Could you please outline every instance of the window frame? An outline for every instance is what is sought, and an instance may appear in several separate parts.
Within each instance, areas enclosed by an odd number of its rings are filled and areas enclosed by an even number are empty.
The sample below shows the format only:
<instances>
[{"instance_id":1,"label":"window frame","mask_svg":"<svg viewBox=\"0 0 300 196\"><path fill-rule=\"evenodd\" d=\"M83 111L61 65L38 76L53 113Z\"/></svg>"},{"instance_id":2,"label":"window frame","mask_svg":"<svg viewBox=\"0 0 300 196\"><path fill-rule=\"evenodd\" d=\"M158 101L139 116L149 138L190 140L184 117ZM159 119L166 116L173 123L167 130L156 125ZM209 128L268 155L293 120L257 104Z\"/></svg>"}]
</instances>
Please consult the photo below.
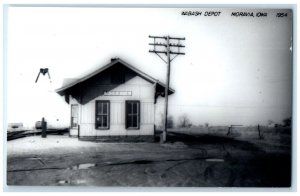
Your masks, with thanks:
<instances>
[{"instance_id":1,"label":"window frame","mask_svg":"<svg viewBox=\"0 0 300 196\"><path fill-rule=\"evenodd\" d=\"M110 128L110 101L108 100L96 100L95 105L95 129L98 130L109 130ZM107 105L108 109L107 107L107 126L105 127L98 127L97 124L97 116L99 116L98 113L98 104L100 103L107 103L108 107ZM104 114L99 114L102 115L106 115Z\"/></svg>"},{"instance_id":2,"label":"window frame","mask_svg":"<svg viewBox=\"0 0 300 196\"><path fill-rule=\"evenodd\" d=\"M71 129L75 129L78 128L79 124L78 122L79 118L79 104L71 104L71 112L70 127ZM76 116L77 120L77 126L73 126L73 118L76 118L72 116L73 113L73 106L77 106L77 118Z\"/></svg>"},{"instance_id":3,"label":"window frame","mask_svg":"<svg viewBox=\"0 0 300 196\"><path fill-rule=\"evenodd\" d=\"M140 110L141 106L141 105L139 100L126 100L125 103L125 126L126 130L138 130L140 129L141 117L141 111L140 113L141 109ZM129 104L130 103L138 103L137 112L137 127L129 127L127 123L128 113L127 104ZM132 113L131 115L133 115Z\"/></svg>"}]
</instances>

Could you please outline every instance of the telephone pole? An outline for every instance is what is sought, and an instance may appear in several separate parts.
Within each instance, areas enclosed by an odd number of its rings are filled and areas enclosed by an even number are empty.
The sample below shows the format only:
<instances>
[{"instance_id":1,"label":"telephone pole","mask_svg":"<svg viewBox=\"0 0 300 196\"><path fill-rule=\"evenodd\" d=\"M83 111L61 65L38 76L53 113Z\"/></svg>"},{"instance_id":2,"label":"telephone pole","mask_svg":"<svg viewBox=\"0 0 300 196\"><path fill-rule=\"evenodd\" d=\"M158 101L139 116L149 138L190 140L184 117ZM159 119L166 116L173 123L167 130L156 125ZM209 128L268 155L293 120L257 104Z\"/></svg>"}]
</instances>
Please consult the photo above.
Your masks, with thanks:
<instances>
[{"instance_id":1,"label":"telephone pole","mask_svg":"<svg viewBox=\"0 0 300 196\"><path fill-rule=\"evenodd\" d=\"M164 119L164 128L162 137L160 141L162 143L166 142L167 129L167 125L168 105L168 94L170 79L170 74L171 62L179 55L185 55L185 53L180 51L180 49L186 47L180 43L182 41L186 39L184 38L165 36L150 36L148 37L153 39L153 43L148 43L153 46L153 50L149 50L150 53L154 53L158 56L167 64L166 83L165 94L164 92L165 98ZM166 60L160 55L163 54L166 56ZM160 41L162 42L157 42ZM172 54L172 59L171 57Z\"/></svg>"}]
</instances>

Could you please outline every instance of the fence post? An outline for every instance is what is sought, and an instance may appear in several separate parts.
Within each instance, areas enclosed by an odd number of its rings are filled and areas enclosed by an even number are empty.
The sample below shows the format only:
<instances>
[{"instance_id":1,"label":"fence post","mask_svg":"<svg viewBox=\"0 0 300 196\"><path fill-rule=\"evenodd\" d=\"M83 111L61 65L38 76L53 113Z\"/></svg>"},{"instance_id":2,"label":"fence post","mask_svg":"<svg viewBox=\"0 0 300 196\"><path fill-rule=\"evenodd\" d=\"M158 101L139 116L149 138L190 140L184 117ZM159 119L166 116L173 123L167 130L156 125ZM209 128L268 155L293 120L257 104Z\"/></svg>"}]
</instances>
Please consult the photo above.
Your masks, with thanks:
<instances>
[{"instance_id":1,"label":"fence post","mask_svg":"<svg viewBox=\"0 0 300 196\"><path fill-rule=\"evenodd\" d=\"M231 132L232 126L232 125L228 127L228 131L226 135L229 136Z\"/></svg>"},{"instance_id":2,"label":"fence post","mask_svg":"<svg viewBox=\"0 0 300 196\"><path fill-rule=\"evenodd\" d=\"M263 139L263 136L261 135L261 131L259 123L257 126L259 139Z\"/></svg>"},{"instance_id":3,"label":"fence post","mask_svg":"<svg viewBox=\"0 0 300 196\"><path fill-rule=\"evenodd\" d=\"M80 125L78 125L78 139L80 139Z\"/></svg>"}]
</instances>

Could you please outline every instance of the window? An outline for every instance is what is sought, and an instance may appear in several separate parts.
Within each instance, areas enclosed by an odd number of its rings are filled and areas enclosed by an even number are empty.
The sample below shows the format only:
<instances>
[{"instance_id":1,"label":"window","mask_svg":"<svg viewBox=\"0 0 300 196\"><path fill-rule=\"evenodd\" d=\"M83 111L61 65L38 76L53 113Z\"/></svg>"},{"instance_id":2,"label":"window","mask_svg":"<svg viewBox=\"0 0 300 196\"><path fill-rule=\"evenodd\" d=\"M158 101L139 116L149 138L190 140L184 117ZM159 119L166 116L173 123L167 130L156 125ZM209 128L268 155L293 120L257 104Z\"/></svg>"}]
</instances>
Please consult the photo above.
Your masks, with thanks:
<instances>
[{"instance_id":1,"label":"window","mask_svg":"<svg viewBox=\"0 0 300 196\"><path fill-rule=\"evenodd\" d=\"M110 102L108 101L104 101L100 100L102 101L96 101L96 129L109 129L110 121L109 117L110 115Z\"/></svg>"},{"instance_id":2,"label":"window","mask_svg":"<svg viewBox=\"0 0 300 196\"><path fill-rule=\"evenodd\" d=\"M71 107L71 128L77 128L78 124L78 105L76 104L72 104Z\"/></svg>"},{"instance_id":3,"label":"window","mask_svg":"<svg viewBox=\"0 0 300 196\"><path fill-rule=\"evenodd\" d=\"M138 101L126 101L126 128L129 129L139 129L140 127L140 102Z\"/></svg>"}]
</instances>

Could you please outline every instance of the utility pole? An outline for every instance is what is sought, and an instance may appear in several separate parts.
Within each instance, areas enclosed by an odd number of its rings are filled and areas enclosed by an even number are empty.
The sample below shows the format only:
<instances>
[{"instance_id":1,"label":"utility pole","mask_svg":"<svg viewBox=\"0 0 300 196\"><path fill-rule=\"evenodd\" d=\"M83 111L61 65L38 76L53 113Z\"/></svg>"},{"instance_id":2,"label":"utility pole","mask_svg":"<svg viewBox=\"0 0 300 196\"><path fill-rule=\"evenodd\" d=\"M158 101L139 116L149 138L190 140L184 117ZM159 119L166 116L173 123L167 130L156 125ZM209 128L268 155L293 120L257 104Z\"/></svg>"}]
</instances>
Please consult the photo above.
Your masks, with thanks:
<instances>
[{"instance_id":1,"label":"utility pole","mask_svg":"<svg viewBox=\"0 0 300 196\"><path fill-rule=\"evenodd\" d=\"M181 52L180 49L186 47L179 42L186 39L184 38L173 37L167 36L150 36L148 37L153 39L153 43L148 44L153 46L153 50L149 50L150 53L154 53L158 56L167 64L166 83L165 94L164 92L165 98L164 119L164 128L162 137L160 141L163 144L166 140L167 130L167 126L168 106L168 94L170 79L170 74L171 62L179 55L185 55L185 53ZM167 56L166 60L159 54L163 54ZM157 42L157 40L164 41L162 42ZM171 55L173 56L171 59ZM176 42L177 40L177 43L173 43Z\"/></svg>"}]
</instances>

